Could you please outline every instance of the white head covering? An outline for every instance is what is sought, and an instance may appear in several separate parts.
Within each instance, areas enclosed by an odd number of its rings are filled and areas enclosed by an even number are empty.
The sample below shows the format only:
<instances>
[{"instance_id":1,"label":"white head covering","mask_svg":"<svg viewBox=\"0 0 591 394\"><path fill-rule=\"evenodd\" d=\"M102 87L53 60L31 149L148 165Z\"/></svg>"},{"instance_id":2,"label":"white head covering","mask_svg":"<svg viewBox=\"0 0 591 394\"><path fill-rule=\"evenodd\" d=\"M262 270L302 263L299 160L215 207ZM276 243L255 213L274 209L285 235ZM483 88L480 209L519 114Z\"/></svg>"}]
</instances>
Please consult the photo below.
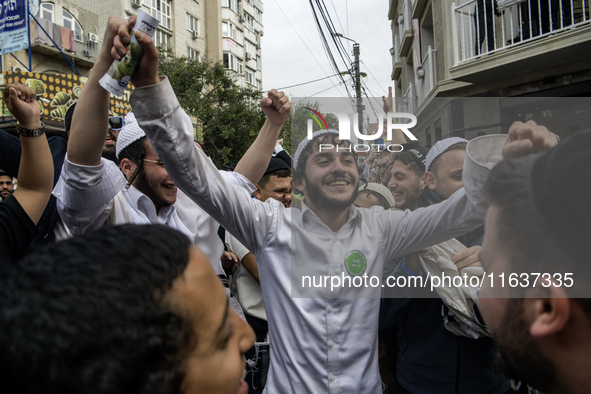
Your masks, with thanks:
<instances>
[{"instance_id":1,"label":"white head covering","mask_svg":"<svg viewBox=\"0 0 591 394\"><path fill-rule=\"evenodd\" d=\"M429 171L430 167L434 160L446 151L452 146L464 142L469 142L466 139L458 137L452 137L450 138L444 139L437 142L429 151L426 158L425 171Z\"/></svg>"},{"instance_id":2,"label":"white head covering","mask_svg":"<svg viewBox=\"0 0 591 394\"><path fill-rule=\"evenodd\" d=\"M365 190L369 190L374 192L378 194L384 198L392 209L395 205L395 201L393 196L390 190L382 184L370 182L366 184L359 187L358 191L361 192Z\"/></svg>"},{"instance_id":3,"label":"white head covering","mask_svg":"<svg viewBox=\"0 0 591 394\"><path fill-rule=\"evenodd\" d=\"M339 134L338 130L328 129L325 129L314 132L311 139L306 138L301 141L297 149L293 159L293 164L292 166L293 170L297 171L298 164L301 156L304 150L311 141L317 137L328 133Z\"/></svg>"},{"instance_id":4,"label":"white head covering","mask_svg":"<svg viewBox=\"0 0 591 394\"><path fill-rule=\"evenodd\" d=\"M116 147L116 153L117 159L123 150L134 142L146 136L144 132L139 126L135 117L133 113L129 112L124 119L124 125L119 134L117 138Z\"/></svg>"}]
</instances>

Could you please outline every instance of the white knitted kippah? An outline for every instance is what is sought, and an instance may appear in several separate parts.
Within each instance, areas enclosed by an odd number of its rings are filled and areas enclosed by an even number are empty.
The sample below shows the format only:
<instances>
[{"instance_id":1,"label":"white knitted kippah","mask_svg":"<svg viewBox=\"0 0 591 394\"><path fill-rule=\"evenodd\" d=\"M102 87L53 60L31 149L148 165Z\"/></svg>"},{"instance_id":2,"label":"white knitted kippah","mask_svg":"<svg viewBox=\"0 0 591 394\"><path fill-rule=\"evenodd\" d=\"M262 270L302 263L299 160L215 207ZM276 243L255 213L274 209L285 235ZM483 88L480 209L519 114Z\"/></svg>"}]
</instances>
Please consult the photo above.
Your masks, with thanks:
<instances>
[{"instance_id":1,"label":"white knitted kippah","mask_svg":"<svg viewBox=\"0 0 591 394\"><path fill-rule=\"evenodd\" d=\"M386 187L381 184L377 183L370 182L365 185L360 186L358 190L360 192L367 190L373 191L377 193L383 197L387 201L392 209L395 205L395 201L393 196L390 190Z\"/></svg>"},{"instance_id":2,"label":"white knitted kippah","mask_svg":"<svg viewBox=\"0 0 591 394\"><path fill-rule=\"evenodd\" d=\"M303 152L306 147L312 140L305 138L299 144L295 154L293 158L293 163L292 167L294 171L297 171L298 163ZM329 129L323 129L313 133L312 138L313 139L319 136L330 133L337 134L338 136L339 132L337 130Z\"/></svg>"},{"instance_id":3,"label":"white knitted kippah","mask_svg":"<svg viewBox=\"0 0 591 394\"><path fill-rule=\"evenodd\" d=\"M116 153L117 159L123 150L134 142L146 136L144 132L139 126L137 121L133 113L129 112L124 119L124 125L119 134L117 138L116 147Z\"/></svg>"},{"instance_id":4,"label":"white knitted kippah","mask_svg":"<svg viewBox=\"0 0 591 394\"><path fill-rule=\"evenodd\" d=\"M451 138L444 139L437 142L429 151L426 158L425 171L429 171L430 167L434 160L442 154L448 149L452 146L464 142L469 142L466 139L458 137L449 137Z\"/></svg>"}]
</instances>

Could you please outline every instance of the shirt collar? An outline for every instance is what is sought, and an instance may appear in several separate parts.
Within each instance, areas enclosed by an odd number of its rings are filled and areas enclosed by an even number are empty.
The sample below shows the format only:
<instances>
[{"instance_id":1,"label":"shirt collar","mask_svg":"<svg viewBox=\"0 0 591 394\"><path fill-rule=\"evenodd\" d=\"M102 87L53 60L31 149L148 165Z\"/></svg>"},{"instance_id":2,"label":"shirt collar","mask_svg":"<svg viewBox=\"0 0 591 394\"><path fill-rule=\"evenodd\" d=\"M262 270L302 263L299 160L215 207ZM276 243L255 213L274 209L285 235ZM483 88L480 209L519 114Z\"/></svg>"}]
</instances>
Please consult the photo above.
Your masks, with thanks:
<instances>
[{"instance_id":1,"label":"shirt collar","mask_svg":"<svg viewBox=\"0 0 591 394\"><path fill-rule=\"evenodd\" d=\"M160 217L164 219L165 223L175 211L174 203L173 205L160 208L159 213L156 212L156 208L150 198L137 189L135 186L131 185L128 190L128 194L131 201L136 208L150 219L151 222L155 223L159 222L156 218Z\"/></svg>"}]
</instances>

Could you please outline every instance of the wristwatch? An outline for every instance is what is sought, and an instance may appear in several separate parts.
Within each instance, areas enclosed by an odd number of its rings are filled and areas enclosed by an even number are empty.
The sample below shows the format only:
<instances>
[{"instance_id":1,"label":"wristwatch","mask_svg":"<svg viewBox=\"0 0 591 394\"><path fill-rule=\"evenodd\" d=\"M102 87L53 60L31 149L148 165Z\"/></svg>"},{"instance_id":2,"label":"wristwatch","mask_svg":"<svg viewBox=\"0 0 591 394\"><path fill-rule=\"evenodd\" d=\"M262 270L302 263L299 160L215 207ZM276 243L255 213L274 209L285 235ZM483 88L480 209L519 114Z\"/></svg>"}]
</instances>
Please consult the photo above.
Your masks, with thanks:
<instances>
[{"instance_id":1,"label":"wristwatch","mask_svg":"<svg viewBox=\"0 0 591 394\"><path fill-rule=\"evenodd\" d=\"M29 137L37 137L43 135L45 132L45 125L42 121L41 123L41 127L40 127L36 129L31 129L23 128L19 123L17 126L17 132L20 136Z\"/></svg>"}]
</instances>

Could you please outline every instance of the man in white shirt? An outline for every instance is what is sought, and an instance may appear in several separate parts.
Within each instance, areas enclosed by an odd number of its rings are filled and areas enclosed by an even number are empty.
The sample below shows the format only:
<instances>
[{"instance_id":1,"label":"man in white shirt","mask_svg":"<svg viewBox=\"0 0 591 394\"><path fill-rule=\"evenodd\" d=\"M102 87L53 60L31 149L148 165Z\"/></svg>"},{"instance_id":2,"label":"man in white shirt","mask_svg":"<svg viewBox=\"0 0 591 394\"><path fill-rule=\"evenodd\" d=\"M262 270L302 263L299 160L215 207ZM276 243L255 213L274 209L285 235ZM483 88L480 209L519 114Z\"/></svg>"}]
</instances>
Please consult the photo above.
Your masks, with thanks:
<instances>
[{"instance_id":1,"label":"man in white shirt","mask_svg":"<svg viewBox=\"0 0 591 394\"><path fill-rule=\"evenodd\" d=\"M117 153L121 162L121 171L113 162L101 158L108 127L109 93L97 83L113 61L111 51L116 30L123 20L111 17L99 57L92 70L73 116L67 155L60 179L54 190L60 215L73 234L88 232L103 226L127 223L140 224L164 224L185 233L206 254L218 276L225 278L220 262L224 246L217 235L218 224L192 201L178 191L139 125L131 117L117 138ZM250 151L239 164L235 173L227 173L231 181L251 192L255 190L254 183L261 177L268 163L269 156L257 155ZM274 91L261 104L269 119L262 128L262 132L279 132L285 116L279 113L278 108L290 105L283 93Z\"/></svg>"},{"instance_id":2,"label":"man in white shirt","mask_svg":"<svg viewBox=\"0 0 591 394\"><path fill-rule=\"evenodd\" d=\"M271 349L271 361L266 389L267 393L317 393L321 392L376 393L382 390L377 361L377 334L380 288L369 286L353 287L341 286L331 289L331 278L345 278L380 277L385 263L396 256L413 252L453 237L482 224L486 207L479 199L478 191L492 165L501 159L501 148L508 137L496 136L475 143L464 172L466 192L459 192L441 204L412 212L385 211L381 208L361 209L353 206L358 186L358 174L354 154L346 150L349 141L338 141L338 132L324 130L316 133L313 141L303 140L294 157L294 186L306 195L301 209L287 209L278 201L270 200L265 203L251 199L247 192L231 185L220 176L209 159L190 144L191 132L190 120L181 108L167 80L158 78L156 66L158 55L150 38L141 34L135 34L145 51L140 72L132 77L136 88L130 100L135 114L176 184L207 211L254 254L259 266L259 274L269 322ZM531 151L522 140L531 127L515 129L504 150ZM270 153L279 135L272 133L258 135L265 140ZM121 29L116 41L117 49L130 40L126 29ZM330 280L322 286L305 286L305 277ZM535 131L530 135L535 146L547 147L546 140ZM339 149L319 150L320 143L338 145Z\"/></svg>"}]
</instances>

